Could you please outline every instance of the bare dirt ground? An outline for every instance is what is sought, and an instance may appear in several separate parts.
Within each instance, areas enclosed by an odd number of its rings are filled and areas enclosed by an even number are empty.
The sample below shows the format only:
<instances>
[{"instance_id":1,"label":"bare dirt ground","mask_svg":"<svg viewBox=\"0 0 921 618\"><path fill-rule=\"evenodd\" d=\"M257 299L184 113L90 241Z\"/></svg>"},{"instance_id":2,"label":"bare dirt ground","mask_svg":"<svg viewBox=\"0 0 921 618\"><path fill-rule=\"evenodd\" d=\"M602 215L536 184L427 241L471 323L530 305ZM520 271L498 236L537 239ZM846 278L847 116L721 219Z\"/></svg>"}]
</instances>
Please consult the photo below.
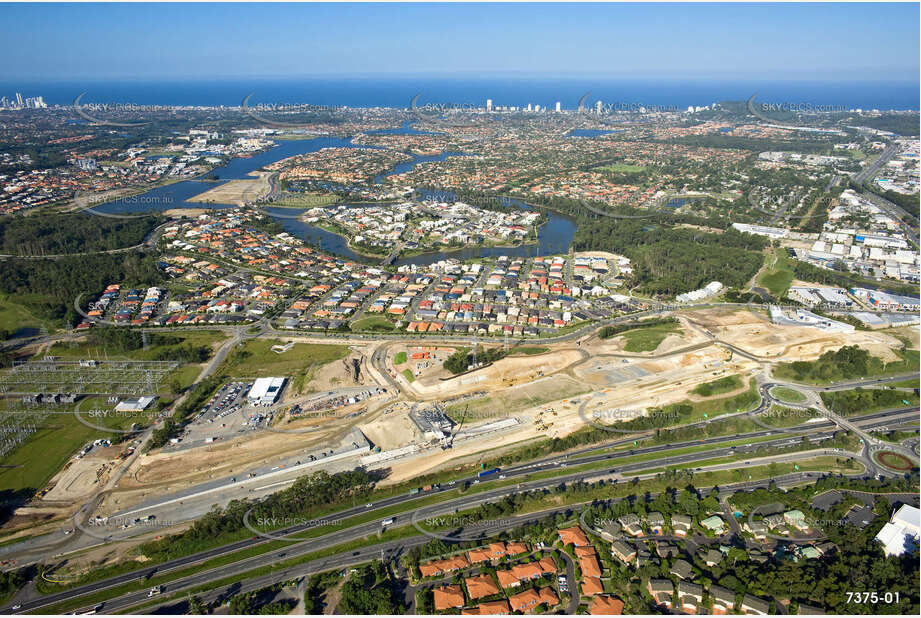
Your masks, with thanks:
<instances>
[{"instance_id":1,"label":"bare dirt ground","mask_svg":"<svg viewBox=\"0 0 921 618\"><path fill-rule=\"evenodd\" d=\"M257 177L251 180L241 179L231 180L223 183L216 187L198 195L188 198L188 202L195 202L242 205L246 201L255 200L269 191L268 178L270 174L263 172L253 172L249 175Z\"/></svg>"},{"instance_id":2,"label":"bare dirt ground","mask_svg":"<svg viewBox=\"0 0 921 618\"><path fill-rule=\"evenodd\" d=\"M465 431L505 417L518 420L514 428L455 442L451 450L435 448L390 464L392 474L386 483L394 483L464 461L477 461L533 440L564 436L586 425L577 410L587 397L594 395L587 411L617 409L637 412L697 397L689 393L698 385L726 375L740 375L745 383L766 363L814 359L826 351L855 344L886 360L897 360L891 349L903 346L897 335L908 339L916 349L919 344L919 328L911 327L874 332L830 333L807 327L774 325L745 308L718 308L683 311L681 331L667 336L654 353L624 354L622 337L602 341L594 336L584 338L580 346L573 342L551 345L549 353L502 359L492 365L448 380L441 363L454 349L447 346L421 346L417 343L389 344L387 369L397 375L404 389L421 401L442 401L478 391L487 391L487 396L447 404L454 421L466 410ZM100 509L100 513L120 509L158 495L245 470L253 464L268 463L297 451L328 446L355 426L384 451L420 441L421 436L408 415L409 405L384 396L338 410L335 417L307 418L284 424L283 428L319 427L308 435L264 432L242 434L240 438L182 451L165 451L140 457ZM61 471L47 500L61 501L50 510L30 514L34 522L46 521L79 503L80 499L93 494L97 471L107 462L90 457ZM391 387L375 380L368 358L377 344L355 345L351 356L316 369L305 381L304 392L320 392L356 385L350 370L350 357L362 358L359 385ZM705 331L762 359L761 363L748 360L711 341ZM395 367L392 362L396 352L405 351L408 357L425 348L433 358L413 360ZM399 374L408 367L420 376L410 385ZM368 407L359 417L344 418L364 406Z\"/></svg>"},{"instance_id":3,"label":"bare dirt ground","mask_svg":"<svg viewBox=\"0 0 921 618\"><path fill-rule=\"evenodd\" d=\"M43 500L50 501L58 501L77 500L90 496L94 490L104 485L114 465L113 461L121 450L121 446L114 446L103 449L95 449L82 459L71 459L51 481L52 489L44 496Z\"/></svg>"},{"instance_id":4,"label":"bare dirt ground","mask_svg":"<svg viewBox=\"0 0 921 618\"><path fill-rule=\"evenodd\" d=\"M719 339L766 359L790 362L801 360L813 360L828 350L836 350L847 345L856 345L887 361L898 360L891 348L901 346L896 338L882 332L856 331L852 333L833 333L806 326L781 326L767 323L746 309L720 308L696 310L685 314L688 319L704 327L708 327Z\"/></svg>"},{"instance_id":5,"label":"bare dirt ground","mask_svg":"<svg viewBox=\"0 0 921 618\"><path fill-rule=\"evenodd\" d=\"M504 358L486 367L445 380L441 380L425 373L410 384L404 380L407 389L422 398L428 399L452 397L467 392L486 389L508 388L519 384L531 382L557 372L582 359L585 355L577 349L562 348L554 352L530 356ZM433 374L444 370L440 368L433 368Z\"/></svg>"},{"instance_id":6,"label":"bare dirt ground","mask_svg":"<svg viewBox=\"0 0 921 618\"><path fill-rule=\"evenodd\" d=\"M679 330L666 336L656 349L650 352L637 353L633 352L624 352L624 348L627 342L626 338L622 336L617 336L606 339L602 339L594 335L583 341L582 348L591 355L622 353L633 356L653 356L662 354L691 345L708 341L707 337L695 329L689 328L685 320L681 320Z\"/></svg>"},{"instance_id":7,"label":"bare dirt ground","mask_svg":"<svg viewBox=\"0 0 921 618\"><path fill-rule=\"evenodd\" d=\"M375 420L358 426L368 439L383 450L389 450L401 447L422 439L420 432L409 416L409 407L404 404L398 404L388 408Z\"/></svg>"}]
</instances>

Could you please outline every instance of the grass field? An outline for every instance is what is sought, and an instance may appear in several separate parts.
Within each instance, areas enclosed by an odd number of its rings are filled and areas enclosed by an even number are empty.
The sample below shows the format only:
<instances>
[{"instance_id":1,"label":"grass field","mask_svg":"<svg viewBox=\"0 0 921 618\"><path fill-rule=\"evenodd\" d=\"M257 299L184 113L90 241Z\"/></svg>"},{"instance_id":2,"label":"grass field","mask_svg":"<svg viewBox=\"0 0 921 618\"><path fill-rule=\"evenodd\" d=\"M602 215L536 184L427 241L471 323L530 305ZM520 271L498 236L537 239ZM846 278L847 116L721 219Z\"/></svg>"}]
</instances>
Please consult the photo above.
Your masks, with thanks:
<instances>
[{"instance_id":1,"label":"grass field","mask_svg":"<svg viewBox=\"0 0 921 618\"><path fill-rule=\"evenodd\" d=\"M811 410L798 409L781 406L773 405L770 409L757 417L762 423L773 427L784 428L798 426L820 416Z\"/></svg>"},{"instance_id":2,"label":"grass field","mask_svg":"<svg viewBox=\"0 0 921 618\"><path fill-rule=\"evenodd\" d=\"M395 330L394 323L385 317L377 315L369 315L363 317L356 321L350 324L350 329L355 332L387 332Z\"/></svg>"},{"instance_id":3,"label":"grass field","mask_svg":"<svg viewBox=\"0 0 921 618\"><path fill-rule=\"evenodd\" d=\"M783 297L789 288L794 277L793 270L793 265L788 253L785 249L781 248L775 251L772 255L767 256L765 267L757 279L758 285L769 290L771 294L779 298Z\"/></svg>"},{"instance_id":4,"label":"grass field","mask_svg":"<svg viewBox=\"0 0 921 618\"><path fill-rule=\"evenodd\" d=\"M337 203L343 198L334 194L299 193L287 195L281 200L271 203L271 207L288 208L313 208L326 206Z\"/></svg>"},{"instance_id":5,"label":"grass field","mask_svg":"<svg viewBox=\"0 0 921 618\"><path fill-rule=\"evenodd\" d=\"M789 403L803 403L807 401L806 396L802 393L791 388L782 386L771 388L770 395L780 400Z\"/></svg>"},{"instance_id":6,"label":"grass field","mask_svg":"<svg viewBox=\"0 0 921 618\"><path fill-rule=\"evenodd\" d=\"M660 325L626 331L617 336L622 336L626 341L624 351L631 352L647 352L655 350L669 334L677 332L681 329L679 323L667 323Z\"/></svg>"},{"instance_id":7,"label":"grass field","mask_svg":"<svg viewBox=\"0 0 921 618\"><path fill-rule=\"evenodd\" d=\"M221 375L229 378L287 377L292 380L292 386L296 392L302 392L312 367L319 366L344 358L349 354L349 347L342 345L334 345L297 343L285 352L279 354L272 351L271 346L280 344L280 340L262 339L252 339L228 356L220 370Z\"/></svg>"},{"instance_id":8,"label":"grass field","mask_svg":"<svg viewBox=\"0 0 921 618\"><path fill-rule=\"evenodd\" d=\"M404 351L402 351L397 353L394 357L394 364L397 365L402 364L407 362L407 353Z\"/></svg>"},{"instance_id":9,"label":"grass field","mask_svg":"<svg viewBox=\"0 0 921 618\"><path fill-rule=\"evenodd\" d=\"M0 331L7 331L12 334L23 328L38 328L51 326L45 321L41 320L32 314L27 307L19 303L12 297L5 294L0 294Z\"/></svg>"},{"instance_id":10,"label":"grass field","mask_svg":"<svg viewBox=\"0 0 921 618\"><path fill-rule=\"evenodd\" d=\"M672 424L682 424L699 421L727 414L745 411L753 408L760 399L754 378L749 381L749 386L745 391L735 395L716 399L709 399L705 401L697 402L686 400L665 407L664 411L676 410L680 406L690 406L690 415L685 415L678 419Z\"/></svg>"},{"instance_id":11,"label":"grass field","mask_svg":"<svg viewBox=\"0 0 921 618\"><path fill-rule=\"evenodd\" d=\"M415 377L410 369L405 369L401 372L405 378L411 383L415 381Z\"/></svg>"},{"instance_id":12,"label":"grass field","mask_svg":"<svg viewBox=\"0 0 921 618\"><path fill-rule=\"evenodd\" d=\"M521 346L510 349L509 356L524 356L542 354L548 352L550 348L539 346Z\"/></svg>"},{"instance_id":13,"label":"grass field","mask_svg":"<svg viewBox=\"0 0 921 618\"><path fill-rule=\"evenodd\" d=\"M81 447L94 440L106 438L116 442L120 434L101 431L80 423L72 413L72 409L62 409L60 414L49 414L41 424L43 428L33 434L22 444L0 460L0 494L33 493L44 487L48 482ZM100 418L92 417L83 411L82 416L92 424L123 429L129 427L133 419L125 416ZM91 410L94 406L92 401L87 401L80 410Z\"/></svg>"}]
</instances>

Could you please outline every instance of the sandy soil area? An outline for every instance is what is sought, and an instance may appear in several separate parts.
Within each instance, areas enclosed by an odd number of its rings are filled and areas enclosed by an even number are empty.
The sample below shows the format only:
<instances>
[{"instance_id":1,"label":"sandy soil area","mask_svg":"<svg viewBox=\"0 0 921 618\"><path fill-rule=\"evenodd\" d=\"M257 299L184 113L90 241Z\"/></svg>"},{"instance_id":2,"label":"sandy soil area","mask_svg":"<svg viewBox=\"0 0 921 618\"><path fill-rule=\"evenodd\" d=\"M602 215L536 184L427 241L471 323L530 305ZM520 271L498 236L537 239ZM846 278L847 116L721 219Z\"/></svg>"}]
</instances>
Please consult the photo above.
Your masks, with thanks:
<instances>
[{"instance_id":1,"label":"sandy soil area","mask_svg":"<svg viewBox=\"0 0 921 618\"><path fill-rule=\"evenodd\" d=\"M264 172L254 172L249 175L257 177L251 180L243 179L236 179L221 183L216 187L198 195L188 198L188 202L195 202L242 205L246 201L252 201L267 193L270 189L268 181L269 174Z\"/></svg>"},{"instance_id":2,"label":"sandy soil area","mask_svg":"<svg viewBox=\"0 0 921 618\"><path fill-rule=\"evenodd\" d=\"M506 388L519 384L531 382L559 371L583 359L586 355L578 349L560 349L554 352L530 356L504 358L486 367L442 381L434 376L424 375L410 384L404 378L400 378L409 390L420 397L428 399L453 397L462 393L485 389ZM434 368L433 373L443 371L441 368Z\"/></svg>"},{"instance_id":3,"label":"sandy soil area","mask_svg":"<svg viewBox=\"0 0 921 618\"><path fill-rule=\"evenodd\" d=\"M358 425L358 427L368 439L383 450L389 450L404 446L423 438L415 424L409 417L409 406L401 403L390 407L374 421Z\"/></svg>"},{"instance_id":4,"label":"sandy soil area","mask_svg":"<svg viewBox=\"0 0 921 618\"><path fill-rule=\"evenodd\" d=\"M856 345L888 362L898 358L891 348L900 346L900 342L894 337L882 332L856 331L852 333L833 333L806 326L779 326L766 323L746 309L715 308L687 312L688 319L710 330L720 339L758 356L782 362L791 362L801 360L813 360L828 350L835 350L847 345Z\"/></svg>"}]
</instances>

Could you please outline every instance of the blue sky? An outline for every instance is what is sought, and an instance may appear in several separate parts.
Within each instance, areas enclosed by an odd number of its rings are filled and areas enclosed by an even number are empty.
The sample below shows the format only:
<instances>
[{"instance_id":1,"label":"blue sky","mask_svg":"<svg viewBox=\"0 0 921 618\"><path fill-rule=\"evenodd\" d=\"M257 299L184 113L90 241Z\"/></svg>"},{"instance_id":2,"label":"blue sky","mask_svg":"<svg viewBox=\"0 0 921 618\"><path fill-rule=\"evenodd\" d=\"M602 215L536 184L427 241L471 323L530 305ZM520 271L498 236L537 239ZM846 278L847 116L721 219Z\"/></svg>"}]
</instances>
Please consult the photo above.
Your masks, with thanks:
<instances>
[{"instance_id":1,"label":"blue sky","mask_svg":"<svg viewBox=\"0 0 921 618\"><path fill-rule=\"evenodd\" d=\"M695 79L720 77L764 79L872 80L918 80L919 70L919 4L606 4L379 4L29 4L0 4L0 79L167 78L397 74L480 75L569 74Z\"/></svg>"}]
</instances>

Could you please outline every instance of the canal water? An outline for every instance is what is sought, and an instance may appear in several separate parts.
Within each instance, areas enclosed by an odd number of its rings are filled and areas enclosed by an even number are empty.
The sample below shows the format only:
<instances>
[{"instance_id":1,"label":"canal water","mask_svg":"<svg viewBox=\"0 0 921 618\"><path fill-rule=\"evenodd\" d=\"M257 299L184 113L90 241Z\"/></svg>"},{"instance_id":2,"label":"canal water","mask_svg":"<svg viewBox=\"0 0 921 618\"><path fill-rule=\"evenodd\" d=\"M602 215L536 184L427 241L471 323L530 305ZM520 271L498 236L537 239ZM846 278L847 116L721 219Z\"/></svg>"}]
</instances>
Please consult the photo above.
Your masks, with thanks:
<instances>
[{"instance_id":1,"label":"canal water","mask_svg":"<svg viewBox=\"0 0 921 618\"><path fill-rule=\"evenodd\" d=\"M331 147L357 148L350 138L320 137L315 139L293 140L279 140L277 146L248 158L236 158L211 172L218 180L187 180L156 188L140 195L95 206L93 210L109 214L122 214L188 208L234 208L234 204L188 202L191 198L233 179L250 179L249 173L286 158ZM576 230L576 224L566 217L548 212L548 222L539 229L538 242L515 247L499 248L471 247L452 251L432 252L397 260L396 265L411 264L427 265L447 258L466 259L505 255L512 257L527 257L566 253ZM265 207L266 212L282 225L287 232L326 252L348 259L359 261L375 261L350 250L344 237L298 220L295 216L305 210L298 209ZM424 162L440 161L452 156L469 156L459 152L446 152L439 155L415 157L413 161L399 164L391 171L375 178L376 183L387 176L403 173ZM531 208L520 200L503 198L505 204L525 209ZM437 199L452 199L451 193L439 192ZM394 131L414 130L406 125ZM427 199L424 191L421 199Z\"/></svg>"}]
</instances>

